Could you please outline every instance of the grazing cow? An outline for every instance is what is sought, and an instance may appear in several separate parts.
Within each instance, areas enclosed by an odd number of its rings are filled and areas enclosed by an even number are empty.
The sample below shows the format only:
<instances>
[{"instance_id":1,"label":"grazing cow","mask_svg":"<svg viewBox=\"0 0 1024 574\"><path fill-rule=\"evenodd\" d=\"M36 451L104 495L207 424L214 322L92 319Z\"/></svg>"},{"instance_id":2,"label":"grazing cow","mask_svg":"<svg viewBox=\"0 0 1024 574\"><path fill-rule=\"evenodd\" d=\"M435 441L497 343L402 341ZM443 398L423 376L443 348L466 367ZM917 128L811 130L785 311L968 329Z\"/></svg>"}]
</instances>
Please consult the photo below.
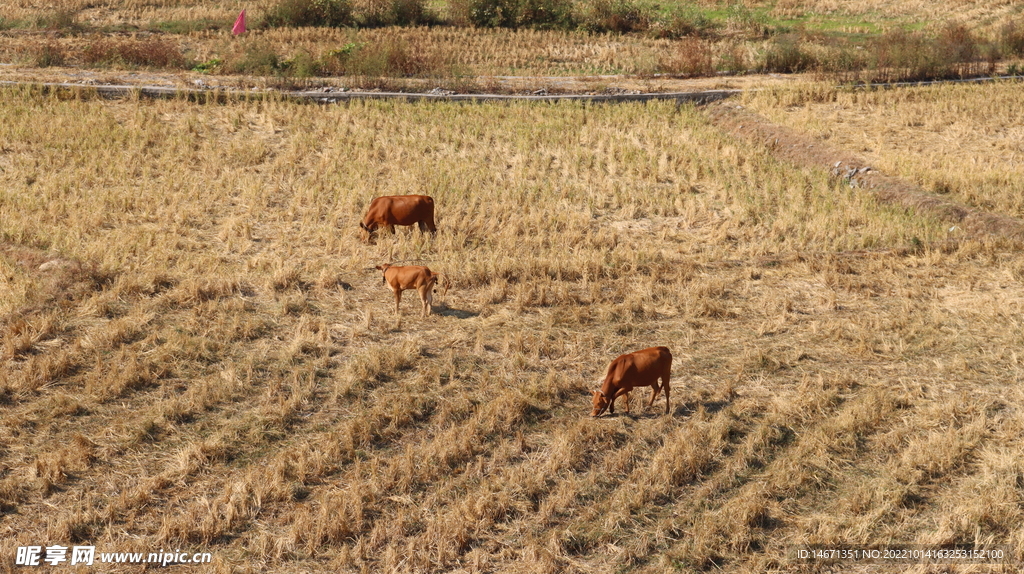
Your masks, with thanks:
<instances>
[{"instance_id":1,"label":"grazing cow","mask_svg":"<svg viewBox=\"0 0 1024 574\"><path fill-rule=\"evenodd\" d=\"M621 355L610 364L601 388L593 391L593 417L600 416L606 409L614 415L614 404L616 397L625 396L626 412L629 413L629 393L634 387L652 386L652 392L648 408L652 406L659 392L663 387L666 400L666 414L669 413L670 378L672 355L667 347L659 346ZM663 383L658 384L659 377Z\"/></svg>"},{"instance_id":2,"label":"grazing cow","mask_svg":"<svg viewBox=\"0 0 1024 574\"><path fill-rule=\"evenodd\" d=\"M400 314L399 307L402 291L410 289L415 289L419 292L423 307L423 317L428 316L431 311L432 295L435 285L442 274L434 273L425 266L393 266L389 264L383 264L375 267L383 272L384 283L394 292L396 314Z\"/></svg>"},{"instance_id":3,"label":"grazing cow","mask_svg":"<svg viewBox=\"0 0 1024 574\"><path fill-rule=\"evenodd\" d=\"M371 235L381 227L385 227L392 231L395 225L409 226L417 224L421 231L437 232L434 221L434 203L432 197L420 195L404 195L402 196L387 196L375 198L371 203L366 214L360 223L364 240L368 240Z\"/></svg>"}]
</instances>

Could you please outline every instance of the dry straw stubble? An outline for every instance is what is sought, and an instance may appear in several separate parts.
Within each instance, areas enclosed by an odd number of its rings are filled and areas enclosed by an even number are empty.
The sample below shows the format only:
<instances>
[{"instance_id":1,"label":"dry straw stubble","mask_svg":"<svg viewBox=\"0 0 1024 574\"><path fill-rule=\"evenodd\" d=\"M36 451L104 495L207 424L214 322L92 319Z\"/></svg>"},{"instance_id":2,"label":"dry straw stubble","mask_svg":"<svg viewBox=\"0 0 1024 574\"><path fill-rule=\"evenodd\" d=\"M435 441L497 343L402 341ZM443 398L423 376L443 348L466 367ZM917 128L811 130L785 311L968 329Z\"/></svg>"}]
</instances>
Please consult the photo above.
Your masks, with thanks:
<instances>
[{"instance_id":1,"label":"dry straw stubble","mask_svg":"<svg viewBox=\"0 0 1024 574\"><path fill-rule=\"evenodd\" d=\"M493 570L720 568L747 573L787 563L781 540L926 541L939 524L955 537L966 531L963 514L981 520L981 534L1018 547L1012 512L983 514L984 502L1006 500L1014 469L1004 455L1019 447L1013 410L1020 332L1010 318L1022 295L1006 278L1023 264L998 244L965 243L958 248L848 256L842 252L944 238L941 227L832 182L826 173L797 170L713 128L697 109L661 104L604 107L366 103L321 107L272 100L197 106L183 102L64 100L25 91L4 90L2 112L4 241L41 256L52 252L108 270L116 277L35 312L27 294L46 276L3 251L4 289L21 297L4 314L4 328L25 319L25 338L0 365L4 380L34 380L2 391L6 520L20 535L0 543L4 552L43 539L122 549L169 546L213 551L222 568L448 571L469 563ZM586 387L617 353L665 343L677 357L674 414L588 419ZM429 318L389 323L391 300L371 262L418 260L456 280L447 309ZM369 246L358 241L357 219L372 197L398 193L430 194L438 203L438 236L400 231ZM989 497L962 509L955 489L991 486ZM77 435L91 443L89 460L56 454ZM878 498L852 485L881 484Z\"/></svg>"}]
</instances>

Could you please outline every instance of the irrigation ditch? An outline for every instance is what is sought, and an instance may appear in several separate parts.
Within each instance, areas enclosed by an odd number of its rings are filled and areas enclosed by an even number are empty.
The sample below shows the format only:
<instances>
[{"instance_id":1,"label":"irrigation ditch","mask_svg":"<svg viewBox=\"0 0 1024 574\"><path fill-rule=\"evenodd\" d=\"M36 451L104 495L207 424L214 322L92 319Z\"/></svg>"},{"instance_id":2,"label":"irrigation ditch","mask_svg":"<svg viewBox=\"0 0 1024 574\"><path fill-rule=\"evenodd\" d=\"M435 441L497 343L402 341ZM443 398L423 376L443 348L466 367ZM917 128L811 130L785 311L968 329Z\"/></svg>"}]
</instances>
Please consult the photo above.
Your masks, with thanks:
<instances>
[{"instance_id":1,"label":"irrigation ditch","mask_svg":"<svg viewBox=\"0 0 1024 574\"><path fill-rule=\"evenodd\" d=\"M359 100L403 100L409 102L458 102L473 103L496 102L559 102L563 101L605 103L619 103L657 101L674 101L681 103L705 104L715 102L758 89L754 88L608 94L546 93L524 94L463 94L440 90L428 92L400 92L344 90L332 88L323 88L315 90L285 90L269 88L247 90L236 88L208 87L187 88L176 86L98 84L86 84L71 82L49 82L6 80L0 82L0 87L21 87L40 90L44 92L54 91L95 95L102 98L117 99L138 97L153 98L182 98L198 102L221 102L233 99L249 100L275 96L291 100L321 103L338 103ZM1024 80L1024 76L1016 75L927 81L860 84L849 85L848 89L893 89L955 83L978 83Z\"/></svg>"}]
</instances>

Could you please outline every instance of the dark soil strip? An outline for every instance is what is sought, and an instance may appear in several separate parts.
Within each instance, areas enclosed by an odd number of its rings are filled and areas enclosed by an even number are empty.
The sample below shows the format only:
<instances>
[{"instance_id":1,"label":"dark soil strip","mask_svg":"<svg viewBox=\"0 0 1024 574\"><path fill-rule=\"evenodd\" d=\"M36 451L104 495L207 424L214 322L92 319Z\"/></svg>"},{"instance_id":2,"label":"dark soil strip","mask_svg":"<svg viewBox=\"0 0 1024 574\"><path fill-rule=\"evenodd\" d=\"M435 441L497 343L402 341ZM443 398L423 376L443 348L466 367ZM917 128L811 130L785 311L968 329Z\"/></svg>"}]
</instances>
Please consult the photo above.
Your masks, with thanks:
<instances>
[{"instance_id":1,"label":"dark soil strip","mask_svg":"<svg viewBox=\"0 0 1024 574\"><path fill-rule=\"evenodd\" d=\"M176 98L181 97L201 102L218 102L267 98L272 94L287 99L325 103L333 103L369 99L383 100L387 99L414 102L519 102L549 102L570 101L612 103L664 100L685 103L703 104L720 100L739 94L741 90L712 90L692 92L586 95L580 94L520 95L478 94L452 94L340 91L253 91L229 89L187 89L172 87L112 85L89 86L71 83L42 83L2 81L0 87L26 86L47 92L52 91L97 95L104 98L115 99L137 97L162 98Z\"/></svg>"},{"instance_id":2,"label":"dark soil strip","mask_svg":"<svg viewBox=\"0 0 1024 574\"><path fill-rule=\"evenodd\" d=\"M834 149L821 141L799 133L791 129L773 124L761 116L733 103L723 102L708 106L707 114L716 126L742 139L761 144L770 149L774 156L800 166L825 169L853 187L861 188L876 195L881 201L897 205L953 223L970 236L997 235L1024 241L1024 222L1017 218L990 213L957 203L928 192L908 181L876 171L864 160L848 152Z\"/></svg>"},{"instance_id":3,"label":"dark soil strip","mask_svg":"<svg viewBox=\"0 0 1024 574\"><path fill-rule=\"evenodd\" d=\"M418 102L452 101L467 102L523 101L541 102L576 101L609 103L666 100L680 103L709 104L741 94L744 90L738 89L705 90L681 92L618 94L480 94L383 92L375 91L344 91L334 88L306 91L293 91L273 89L249 90L234 88L206 87L194 88L136 85L96 85L67 82L0 81L0 87L25 87L39 89L45 92L54 91L78 94L94 94L100 97L114 99L135 97L166 98L182 97L202 103L222 102L241 99L246 100L268 98L271 94L288 99L329 103L366 99L391 99ZM854 85L850 89L893 89L951 83L976 83L1002 81L1024 80L1024 76L985 76L985 77L945 80ZM542 77L552 81L556 77ZM601 76L611 78L616 76Z\"/></svg>"}]
</instances>

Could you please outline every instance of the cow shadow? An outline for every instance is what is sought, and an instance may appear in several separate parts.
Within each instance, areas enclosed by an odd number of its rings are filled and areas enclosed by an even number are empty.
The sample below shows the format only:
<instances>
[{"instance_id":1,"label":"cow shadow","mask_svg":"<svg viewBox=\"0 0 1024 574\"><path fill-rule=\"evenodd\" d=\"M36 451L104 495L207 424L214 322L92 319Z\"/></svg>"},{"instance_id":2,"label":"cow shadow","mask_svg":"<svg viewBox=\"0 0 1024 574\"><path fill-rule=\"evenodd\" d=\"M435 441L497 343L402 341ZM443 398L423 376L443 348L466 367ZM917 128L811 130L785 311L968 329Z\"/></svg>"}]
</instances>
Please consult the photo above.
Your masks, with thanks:
<instances>
[{"instance_id":1,"label":"cow shadow","mask_svg":"<svg viewBox=\"0 0 1024 574\"><path fill-rule=\"evenodd\" d=\"M479 316L480 313L448 307L436 307L431 311L434 314L446 317L454 317L460 319L465 319Z\"/></svg>"},{"instance_id":2,"label":"cow shadow","mask_svg":"<svg viewBox=\"0 0 1024 574\"><path fill-rule=\"evenodd\" d=\"M709 414L715 414L722 410L732 402L729 400L719 400L715 401L689 401L675 407L672 414L674 416L688 417L692 415L697 411L699 407L703 407L704 411Z\"/></svg>"},{"instance_id":3,"label":"cow shadow","mask_svg":"<svg viewBox=\"0 0 1024 574\"><path fill-rule=\"evenodd\" d=\"M701 406L707 414L716 414L732 402L728 400L719 400L717 401L688 401L681 404L674 404L669 414L673 418L679 417L684 418L692 416ZM659 406L657 400L655 405L648 409L645 404L639 407L633 406L633 412L629 413L617 409L617 413L604 413L603 417L627 417L634 420L647 419L653 419L665 416L664 403ZM663 401L663 397L659 397L659 401Z\"/></svg>"},{"instance_id":4,"label":"cow shadow","mask_svg":"<svg viewBox=\"0 0 1024 574\"><path fill-rule=\"evenodd\" d=\"M608 413L603 414L602 417L614 418L623 417L632 420L638 420L655 419L666 416L662 408L661 410L646 412L640 412L636 411L628 413L624 412ZM675 416L674 411L670 416Z\"/></svg>"}]
</instances>

